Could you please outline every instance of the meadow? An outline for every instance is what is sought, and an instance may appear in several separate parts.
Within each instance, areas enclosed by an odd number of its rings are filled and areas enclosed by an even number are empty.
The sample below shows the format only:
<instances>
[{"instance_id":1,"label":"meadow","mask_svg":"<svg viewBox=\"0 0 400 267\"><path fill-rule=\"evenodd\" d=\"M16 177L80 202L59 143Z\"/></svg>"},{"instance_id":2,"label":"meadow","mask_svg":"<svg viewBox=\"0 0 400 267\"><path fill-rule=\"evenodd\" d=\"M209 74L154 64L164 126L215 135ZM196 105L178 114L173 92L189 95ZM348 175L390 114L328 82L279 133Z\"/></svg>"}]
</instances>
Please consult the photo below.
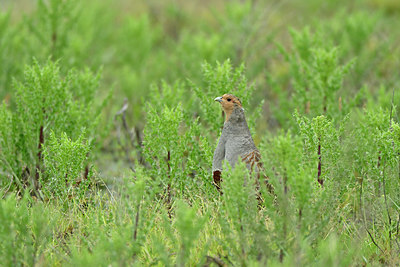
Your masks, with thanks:
<instances>
[{"instance_id":1,"label":"meadow","mask_svg":"<svg viewBox=\"0 0 400 267\"><path fill-rule=\"evenodd\" d=\"M0 265L13 266L394 266L400 265L400 76L400 2L395 0L320 1L316 0L244 0L240 1L126 0L36 0L1 0L0 8ZM211 169L213 155L224 121L220 106L213 99L225 93L231 93L241 98L253 138L261 153L265 172L275 191L272 195L265 186L261 186L262 203L257 199L254 178L241 163L232 170L229 165L224 166L221 196L213 183Z\"/></svg>"}]
</instances>

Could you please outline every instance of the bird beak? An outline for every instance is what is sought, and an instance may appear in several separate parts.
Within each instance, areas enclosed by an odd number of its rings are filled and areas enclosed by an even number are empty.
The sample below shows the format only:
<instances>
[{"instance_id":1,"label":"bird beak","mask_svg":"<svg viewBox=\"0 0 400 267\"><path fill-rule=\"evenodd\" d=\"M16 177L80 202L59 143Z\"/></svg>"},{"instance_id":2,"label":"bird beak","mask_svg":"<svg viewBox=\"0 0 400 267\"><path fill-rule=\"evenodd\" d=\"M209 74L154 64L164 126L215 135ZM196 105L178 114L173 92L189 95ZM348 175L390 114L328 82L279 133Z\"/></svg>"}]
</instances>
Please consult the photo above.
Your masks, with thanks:
<instances>
[{"instance_id":1,"label":"bird beak","mask_svg":"<svg viewBox=\"0 0 400 267\"><path fill-rule=\"evenodd\" d=\"M222 102L222 97L218 97L213 100L215 101Z\"/></svg>"}]
</instances>

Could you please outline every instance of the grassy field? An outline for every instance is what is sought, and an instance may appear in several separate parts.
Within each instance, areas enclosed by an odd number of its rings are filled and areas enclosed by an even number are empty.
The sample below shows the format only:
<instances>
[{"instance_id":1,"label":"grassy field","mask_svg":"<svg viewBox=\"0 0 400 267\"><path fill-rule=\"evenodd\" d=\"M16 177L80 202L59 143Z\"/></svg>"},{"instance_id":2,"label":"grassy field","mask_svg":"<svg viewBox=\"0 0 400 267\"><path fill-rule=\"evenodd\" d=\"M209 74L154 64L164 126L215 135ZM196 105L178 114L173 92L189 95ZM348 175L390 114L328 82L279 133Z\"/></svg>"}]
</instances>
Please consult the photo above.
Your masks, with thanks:
<instances>
[{"instance_id":1,"label":"grassy field","mask_svg":"<svg viewBox=\"0 0 400 267\"><path fill-rule=\"evenodd\" d=\"M400 266L400 126L399 121L400 83L400 2L395 0L282 1L264 0L238 1L128 0L57 0L19 1L2 0L0 6L0 261L3 266L289 266ZM233 170L225 165L222 186L224 194L220 195L213 184L211 172L212 158L224 120L218 103L212 100L226 92L241 97L253 138L261 153L266 174L275 189L275 196L261 186L262 204L257 200L254 179L241 164Z\"/></svg>"}]
</instances>

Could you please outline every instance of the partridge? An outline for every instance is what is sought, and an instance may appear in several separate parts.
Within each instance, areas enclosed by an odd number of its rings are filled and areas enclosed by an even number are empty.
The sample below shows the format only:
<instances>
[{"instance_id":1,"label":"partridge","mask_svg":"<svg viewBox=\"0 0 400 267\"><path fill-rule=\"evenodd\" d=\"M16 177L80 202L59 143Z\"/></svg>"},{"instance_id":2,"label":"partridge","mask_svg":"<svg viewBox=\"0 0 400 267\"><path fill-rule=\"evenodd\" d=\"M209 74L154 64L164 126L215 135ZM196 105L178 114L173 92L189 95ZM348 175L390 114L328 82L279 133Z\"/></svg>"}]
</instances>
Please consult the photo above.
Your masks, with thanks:
<instances>
[{"instance_id":1,"label":"partridge","mask_svg":"<svg viewBox=\"0 0 400 267\"><path fill-rule=\"evenodd\" d=\"M245 163L250 172L255 172L260 173L262 169L261 156L259 151L254 143L245 118L244 110L239 98L231 94L225 94L221 97L214 98L220 103L225 114L225 120L222 132L217 146L214 153L212 167L214 184L221 193L221 179L222 163L225 159L233 169L239 158Z\"/></svg>"}]
</instances>

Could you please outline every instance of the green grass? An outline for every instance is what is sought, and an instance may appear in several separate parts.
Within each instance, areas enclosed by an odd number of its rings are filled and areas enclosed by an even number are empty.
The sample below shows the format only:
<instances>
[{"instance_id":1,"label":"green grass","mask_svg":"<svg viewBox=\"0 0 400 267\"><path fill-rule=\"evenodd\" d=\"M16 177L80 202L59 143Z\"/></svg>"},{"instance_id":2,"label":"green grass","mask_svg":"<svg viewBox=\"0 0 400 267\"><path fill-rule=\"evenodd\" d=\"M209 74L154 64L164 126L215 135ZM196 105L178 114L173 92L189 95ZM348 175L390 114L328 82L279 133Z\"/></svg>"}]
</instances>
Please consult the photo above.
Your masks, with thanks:
<instances>
[{"instance_id":1,"label":"green grass","mask_svg":"<svg viewBox=\"0 0 400 267\"><path fill-rule=\"evenodd\" d=\"M397 18L400 7L392 0L313 1L99 1L2 1L0 15L0 248L0 260L6 266L22 265L37 266L123 266L127 265L186 266L355 266L400 265L400 180L399 71L400 24ZM241 164L232 170L226 165L223 174L223 196L212 185L211 169L212 157L223 123L220 106L212 100L224 93L233 93L242 100L253 137L261 152L265 169L276 195L272 196L265 187L261 186L262 203L257 200L254 179Z\"/></svg>"}]
</instances>

